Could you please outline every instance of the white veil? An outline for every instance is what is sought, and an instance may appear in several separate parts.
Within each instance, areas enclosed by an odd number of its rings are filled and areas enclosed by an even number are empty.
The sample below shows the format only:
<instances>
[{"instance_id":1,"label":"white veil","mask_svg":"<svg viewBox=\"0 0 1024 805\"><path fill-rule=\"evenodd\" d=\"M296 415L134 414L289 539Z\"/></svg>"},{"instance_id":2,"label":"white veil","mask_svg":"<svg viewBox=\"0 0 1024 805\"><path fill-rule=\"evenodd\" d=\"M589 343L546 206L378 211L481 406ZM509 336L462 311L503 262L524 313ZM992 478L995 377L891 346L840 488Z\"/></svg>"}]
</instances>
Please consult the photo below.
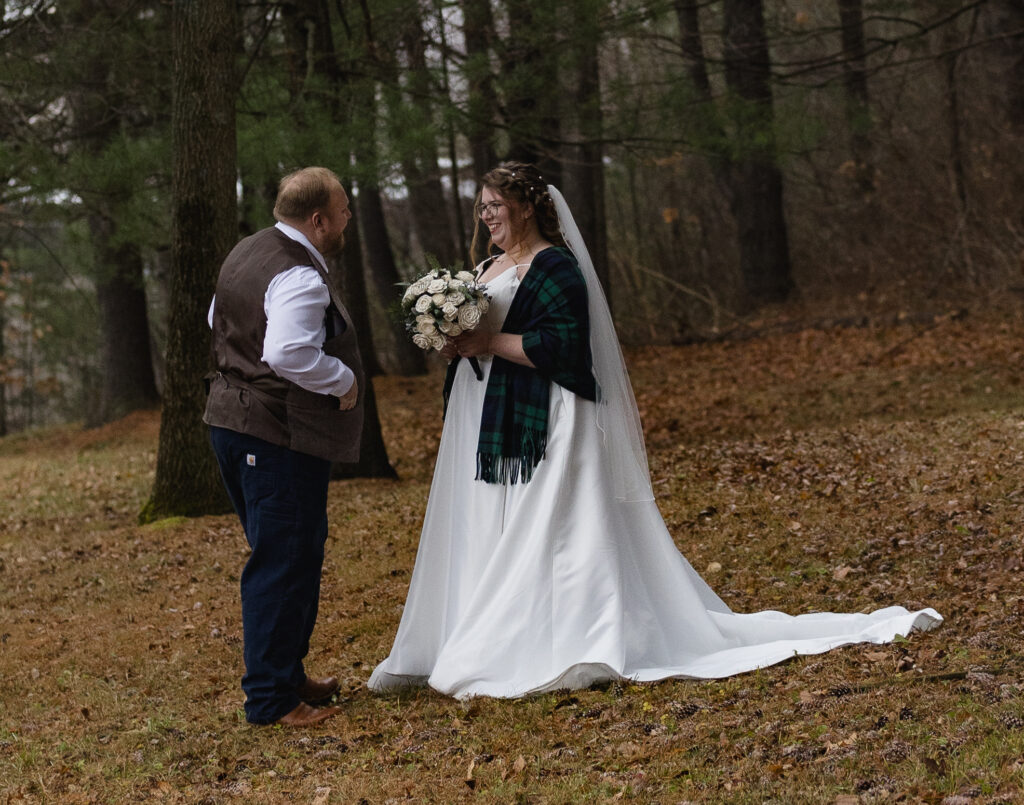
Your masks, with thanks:
<instances>
[{"instance_id":1,"label":"white veil","mask_svg":"<svg viewBox=\"0 0 1024 805\"><path fill-rule=\"evenodd\" d=\"M569 208L560 192L551 184L546 187L554 202L562 235L577 260L587 286L590 338L594 374L597 385L597 427L601 432L606 464L609 470L616 499L629 502L653 500L643 433L638 410L607 301L587 249Z\"/></svg>"}]
</instances>

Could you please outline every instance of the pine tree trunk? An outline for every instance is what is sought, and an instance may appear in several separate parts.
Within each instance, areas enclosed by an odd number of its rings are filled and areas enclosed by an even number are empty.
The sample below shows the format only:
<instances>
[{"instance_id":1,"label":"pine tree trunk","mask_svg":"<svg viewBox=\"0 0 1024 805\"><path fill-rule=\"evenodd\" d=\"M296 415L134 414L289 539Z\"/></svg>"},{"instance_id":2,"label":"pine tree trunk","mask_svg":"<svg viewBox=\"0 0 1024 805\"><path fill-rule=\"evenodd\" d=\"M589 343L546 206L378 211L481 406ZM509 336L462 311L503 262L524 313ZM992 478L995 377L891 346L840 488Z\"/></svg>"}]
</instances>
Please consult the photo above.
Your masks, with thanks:
<instances>
[{"instance_id":1,"label":"pine tree trunk","mask_svg":"<svg viewBox=\"0 0 1024 805\"><path fill-rule=\"evenodd\" d=\"M359 461L354 463L335 463L332 467L331 479L360 478L398 478L397 473L389 461L379 422L379 416L372 379L367 376L364 403L364 419Z\"/></svg>"},{"instance_id":2,"label":"pine tree trunk","mask_svg":"<svg viewBox=\"0 0 1024 805\"><path fill-rule=\"evenodd\" d=\"M497 122L498 101L494 86L494 77L490 66L491 46L494 36L494 26L490 0L462 0L463 21L466 55L463 72L468 88L466 136L469 142L475 173L478 178L497 165L497 156L494 144L495 127Z\"/></svg>"},{"instance_id":3,"label":"pine tree trunk","mask_svg":"<svg viewBox=\"0 0 1024 805\"><path fill-rule=\"evenodd\" d=\"M674 5L680 37L680 45L692 88L701 105L699 111L695 116L695 138L698 149L710 153L711 167L720 191L731 201L732 187L728 174L728 165L721 145L726 139L712 93L699 18L700 3L675 0Z\"/></svg>"},{"instance_id":4,"label":"pine tree trunk","mask_svg":"<svg viewBox=\"0 0 1024 805\"><path fill-rule=\"evenodd\" d=\"M385 314L400 292L399 284L402 280L398 272L385 220L378 182L380 158L375 140L377 112L377 80L373 77L361 76L353 81L343 82L339 72L335 79L339 97L350 97L348 117L361 116L359 126L368 133L358 141L353 155L358 174L354 221L359 227L366 269L374 296ZM426 363L422 352L412 344L400 322L387 322L389 341L385 354L385 369L404 376L426 373ZM353 48L373 61L380 50L388 45L370 39L374 27L368 6L362 5L364 35L354 38ZM349 121L341 120L340 125L346 125Z\"/></svg>"},{"instance_id":5,"label":"pine tree trunk","mask_svg":"<svg viewBox=\"0 0 1024 805\"><path fill-rule=\"evenodd\" d=\"M386 310L398 296L401 289L397 284L401 281L394 259L384 217L380 191L374 185L364 185L359 187L355 206L368 270L377 298ZM391 371L402 376L411 376L426 373L426 364L423 353L408 338L401 322L392 323L394 365Z\"/></svg>"},{"instance_id":6,"label":"pine tree trunk","mask_svg":"<svg viewBox=\"0 0 1024 805\"><path fill-rule=\"evenodd\" d=\"M389 461L381 430L372 379L380 370L371 326L358 221L353 221L346 230L346 244L340 259L331 265L331 276L338 280L340 291L358 334L360 354L365 374L364 417L359 461L354 463L334 463L331 478L368 477L398 477ZM296 61L299 74L305 76L314 72L326 77L335 91L329 102L339 126L348 125L342 110L347 107L340 100L352 90L346 83L334 48L331 21L326 4L320 0L303 0L292 7L285 7L287 26L299 55ZM311 41L303 39L302 34L312 29ZM350 187L345 188L349 198L354 198Z\"/></svg>"},{"instance_id":7,"label":"pine tree trunk","mask_svg":"<svg viewBox=\"0 0 1024 805\"><path fill-rule=\"evenodd\" d=\"M91 236L101 340L101 381L97 406L86 412L86 426L93 427L110 422L136 409L152 407L159 403L153 370L151 339L144 286L142 258L138 244L125 242L118 230L118 224L131 202L131 194L117 183L106 185L102 180L84 189L83 195L89 208L88 223ZM140 111L136 102L120 88L107 86L115 55L108 46L91 49L80 67L80 81L67 96L73 113L74 136L89 159L103 159L105 151L121 137L128 120ZM102 30L113 23L105 15L109 10L97 0L87 0L72 8L67 20L68 27L78 30Z\"/></svg>"},{"instance_id":8,"label":"pine tree trunk","mask_svg":"<svg viewBox=\"0 0 1024 805\"><path fill-rule=\"evenodd\" d=\"M508 158L535 164L547 182L558 186L562 184L561 156L560 152L561 128L558 106L561 96L558 68L558 47L552 35L557 29L555 22L561 8L544 0L505 0L509 23L509 35L502 45L503 78L506 90L506 123L510 142Z\"/></svg>"},{"instance_id":9,"label":"pine tree trunk","mask_svg":"<svg viewBox=\"0 0 1024 805\"><path fill-rule=\"evenodd\" d=\"M339 266L336 260L330 270L340 276L340 294L345 301L354 326L359 334L359 347L365 375L364 417L359 460L353 463L335 463L332 467L332 479L363 477L397 478L397 474L390 462L383 438L372 378L380 373L371 327L358 227L350 225L346 230L346 243Z\"/></svg>"},{"instance_id":10,"label":"pine tree trunk","mask_svg":"<svg viewBox=\"0 0 1024 805\"><path fill-rule=\"evenodd\" d=\"M753 303L777 302L786 299L793 289L786 224L784 214L782 177L776 161L770 63L764 26L762 0L724 0L724 40L725 76L730 93L738 99L740 112L736 124L738 142L730 173L733 190L731 204L738 231L741 275L749 301Z\"/></svg>"},{"instance_id":11,"label":"pine tree trunk","mask_svg":"<svg viewBox=\"0 0 1024 805\"><path fill-rule=\"evenodd\" d=\"M871 158L870 115L866 63L862 0L839 0L839 7L842 47L844 56L844 85L847 122L850 132L852 153L855 166L854 176L858 189L866 199L874 192L874 170Z\"/></svg>"},{"instance_id":12,"label":"pine tree trunk","mask_svg":"<svg viewBox=\"0 0 1024 805\"><path fill-rule=\"evenodd\" d=\"M206 396L203 378L211 367L207 315L219 266L237 238L235 109L236 77L234 70L235 41L238 34L234 0L174 0L172 11L174 50L172 125L172 279L167 351L167 375L154 490L140 517L144 521L175 515L191 516L230 510L202 419Z\"/></svg>"},{"instance_id":13,"label":"pine tree trunk","mask_svg":"<svg viewBox=\"0 0 1024 805\"><path fill-rule=\"evenodd\" d=\"M477 180L497 165L498 159L495 147L495 136L499 106L491 64L492 45L495 38L493 17L490 0L462 0L463 20L463 33L465 40L466 58L463 64L462 74L468 88L466 108L466 134L473 163L474 176ZM486 255L481 253L489 238L488 230L481 220L477 220L465 234L469 243L477 245L478 253L468 252L470 262L476 263Z\"/></svg>"},{"instance_id":14,"label":"pine tree trunk","mask_svg":"<svg viewBox=\"0 0 1024 805\"><path fill-rule=\"evenodd\" d=\"M0 368L6 365L6 343L5 339L6 323L6 312L5 308L6 298L6 292L9 276L9 268L6 260L0 258ZM6 380L6 372L0 372L0 437L8 435Z\"/></svg>"},{"instance_id":15,"label":"pine tree trunk","mask_svg":"<svg viewBox=\"0 0 1024 805\"><path fill-rule=\"evenodd\" d=\"M1020 0L990 0L981 7L983 33L992 41L984 50L991 67L990 75L993 87L1001 102L1001 112L1005 119L1019 134L1024 133L1024 2Z\"/></svg>"},{"instance_id":16,"label":"pine tree trunk","mask_svg":"<svg viewBox=\"0 0 1024 805\"><path fill-rule=\"evenodd\" d=\"M578 144L565 147L563 178L565 194L610 304L612 297L609 283L605 212L605 190L603 160L603 118L601 102L600 64L598 56L601 32L598 22L604 5L603 0L589 3L579 2L573 6L573 77L575 86L573 110Z\"/></svg>"},{"instance_id":17,"label":"pine tree trunk","mask_svg":"<svg viewBox=\"0 0 1024 805\"><path fill-rule=\"evenodd\" d=\"M674 0L673 7L676 14L682 52L693 87L701 101L706 103L711 101L711 90L699 21L699 3Z\"/></svg>"},{"instance_id":18,"label":"pine tree trunk","mask_svg":"<svg viewBox=\"0 0 1024 805\"><path fill-rule=\"evenodd\" d=\"M409 197L411 213L417 236L424 253L434 255L443 266L451 265L457 258L449 206L440 179L436 139L424 143L412 153L407 153L402 161ZM404 99L410 108L416 108L421 124L424 129L433 129L434 108L431 96L430 75L425 53L426 37L419 8L410 8L402 38L403 48L408 55L407 74L408 95Z\"/></svg>"},{"instance_id":19,"label":"pine tree trunk","mask_svg":"<svg viewBox=\"0 0 1024 805\"><path fill-rule=\"evenodd\" d=\"M149 321L143 278L143 262L137 244L110 245L111 223L92 216L90 222L98 261L96 290L100 315L102 362L99 406L87 422L88 426L96 426L113 421L134 410L153 407L159 404L153 367Z\"/></svg>"},{"instance_id":20,"label":"pine tree trunk","mask_svg":"<svg viewBox=\"0 0 1024 805\"><path fill-rule=\"evenodd\" d=\"M340 258L340 296L344 299L354 326L359 334L358 342L364 371L367 377L373 377L382 373L382 369L378 360L374 337L371 324L359 227L351 224L345 230L345 246ZM353 196L350 188L346 186L346 192L351 200Z\"/></svg>"}]
</instances>

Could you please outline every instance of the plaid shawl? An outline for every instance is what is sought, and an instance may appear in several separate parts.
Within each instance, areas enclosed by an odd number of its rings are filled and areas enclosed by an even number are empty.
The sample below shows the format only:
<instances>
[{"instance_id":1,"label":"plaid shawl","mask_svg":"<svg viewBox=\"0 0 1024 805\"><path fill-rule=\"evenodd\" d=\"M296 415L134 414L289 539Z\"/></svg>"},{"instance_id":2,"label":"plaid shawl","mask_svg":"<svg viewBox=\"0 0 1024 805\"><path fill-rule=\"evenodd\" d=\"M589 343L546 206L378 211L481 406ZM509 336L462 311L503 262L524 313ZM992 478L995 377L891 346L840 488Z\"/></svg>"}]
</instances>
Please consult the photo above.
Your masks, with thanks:
<instances>
[{"instance_id":1,"label":"plaid shawl","mask_svg":"<svg viewBox=\"0 0 1024 805\"><path fill-rule=\"evenodd\" d=\"M552 247L542 251L535 256L514 297L500 332L523 335L523 349L536 368L520 365L496 356L493 360L484 399L477 455L477 479L490 483L528 482L546 450L550 385L552 381L588 400L596 400L596 394L589 340L589 322L586 286L575 259L567 249ZM454 360L445 387L446 404L454 374Z\"/></svg>"}]
</instances>

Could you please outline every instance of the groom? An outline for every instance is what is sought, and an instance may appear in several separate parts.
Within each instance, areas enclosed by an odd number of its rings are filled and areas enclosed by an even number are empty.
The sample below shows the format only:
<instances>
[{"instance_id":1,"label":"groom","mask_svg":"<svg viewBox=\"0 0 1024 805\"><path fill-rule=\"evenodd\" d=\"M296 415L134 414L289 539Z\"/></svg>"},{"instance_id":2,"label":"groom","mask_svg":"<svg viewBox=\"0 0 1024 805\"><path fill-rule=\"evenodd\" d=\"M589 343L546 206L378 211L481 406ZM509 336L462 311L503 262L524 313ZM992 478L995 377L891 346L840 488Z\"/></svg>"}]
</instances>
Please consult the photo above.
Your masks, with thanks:
<instances>
[{"instance_id":1,"label":"groom","mask_svg":"<svg viewBox=\"0 0 1024 805\"><path fill-rule=\"evenodd\" d=\"M357 461L363 414L360 390L363 380L355 333L324 258L339 254L350 215L347 195L335 173L324 168L309 167L282 178L273 212L278 223L240 241L222 264L209 319L215 368L204 416L223 479L252 551L240 579L246 675L242 679L247 720L255 724L312 725L331 717L339 708L326 706L340 686L336 678L310 679L302 666L317 616L321 573L328 527L326 505L331 461Z\"/></svg>"}]
</instances>

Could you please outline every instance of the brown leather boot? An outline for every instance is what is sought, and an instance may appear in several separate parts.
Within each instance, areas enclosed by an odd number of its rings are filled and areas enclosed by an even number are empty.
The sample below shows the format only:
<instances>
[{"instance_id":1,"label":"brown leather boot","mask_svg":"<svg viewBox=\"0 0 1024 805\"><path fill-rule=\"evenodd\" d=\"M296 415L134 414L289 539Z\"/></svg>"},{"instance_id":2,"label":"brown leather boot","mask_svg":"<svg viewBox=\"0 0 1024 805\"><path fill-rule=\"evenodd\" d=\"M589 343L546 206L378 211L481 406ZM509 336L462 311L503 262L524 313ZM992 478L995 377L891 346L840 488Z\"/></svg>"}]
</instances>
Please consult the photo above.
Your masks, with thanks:
<instances>
[{"instance_id":1,"label":"brown leather boot","mask_svg":"<svg viewBox=\"0 0 1024 805\"><path fill-rule=\"evenodd\" d=\"M309 727L320 723L340 712L340 708L334 707L315 708L304 702L300 702L298 706L274 723L289 727Z\"/></svg>"},{"instance_id":2,"label":"brown leather boot","mask_svg":"<svg viewBox=\"0 0 1024 805\"><path fill-rule=\"evenodd\" d=\"M302 701L314 705L328 701L338 690L340 686L339 681L336 677L332 676L318 679L307 677L305 681L298 689L297 693Z\"/></svg>"}]
</instances>

